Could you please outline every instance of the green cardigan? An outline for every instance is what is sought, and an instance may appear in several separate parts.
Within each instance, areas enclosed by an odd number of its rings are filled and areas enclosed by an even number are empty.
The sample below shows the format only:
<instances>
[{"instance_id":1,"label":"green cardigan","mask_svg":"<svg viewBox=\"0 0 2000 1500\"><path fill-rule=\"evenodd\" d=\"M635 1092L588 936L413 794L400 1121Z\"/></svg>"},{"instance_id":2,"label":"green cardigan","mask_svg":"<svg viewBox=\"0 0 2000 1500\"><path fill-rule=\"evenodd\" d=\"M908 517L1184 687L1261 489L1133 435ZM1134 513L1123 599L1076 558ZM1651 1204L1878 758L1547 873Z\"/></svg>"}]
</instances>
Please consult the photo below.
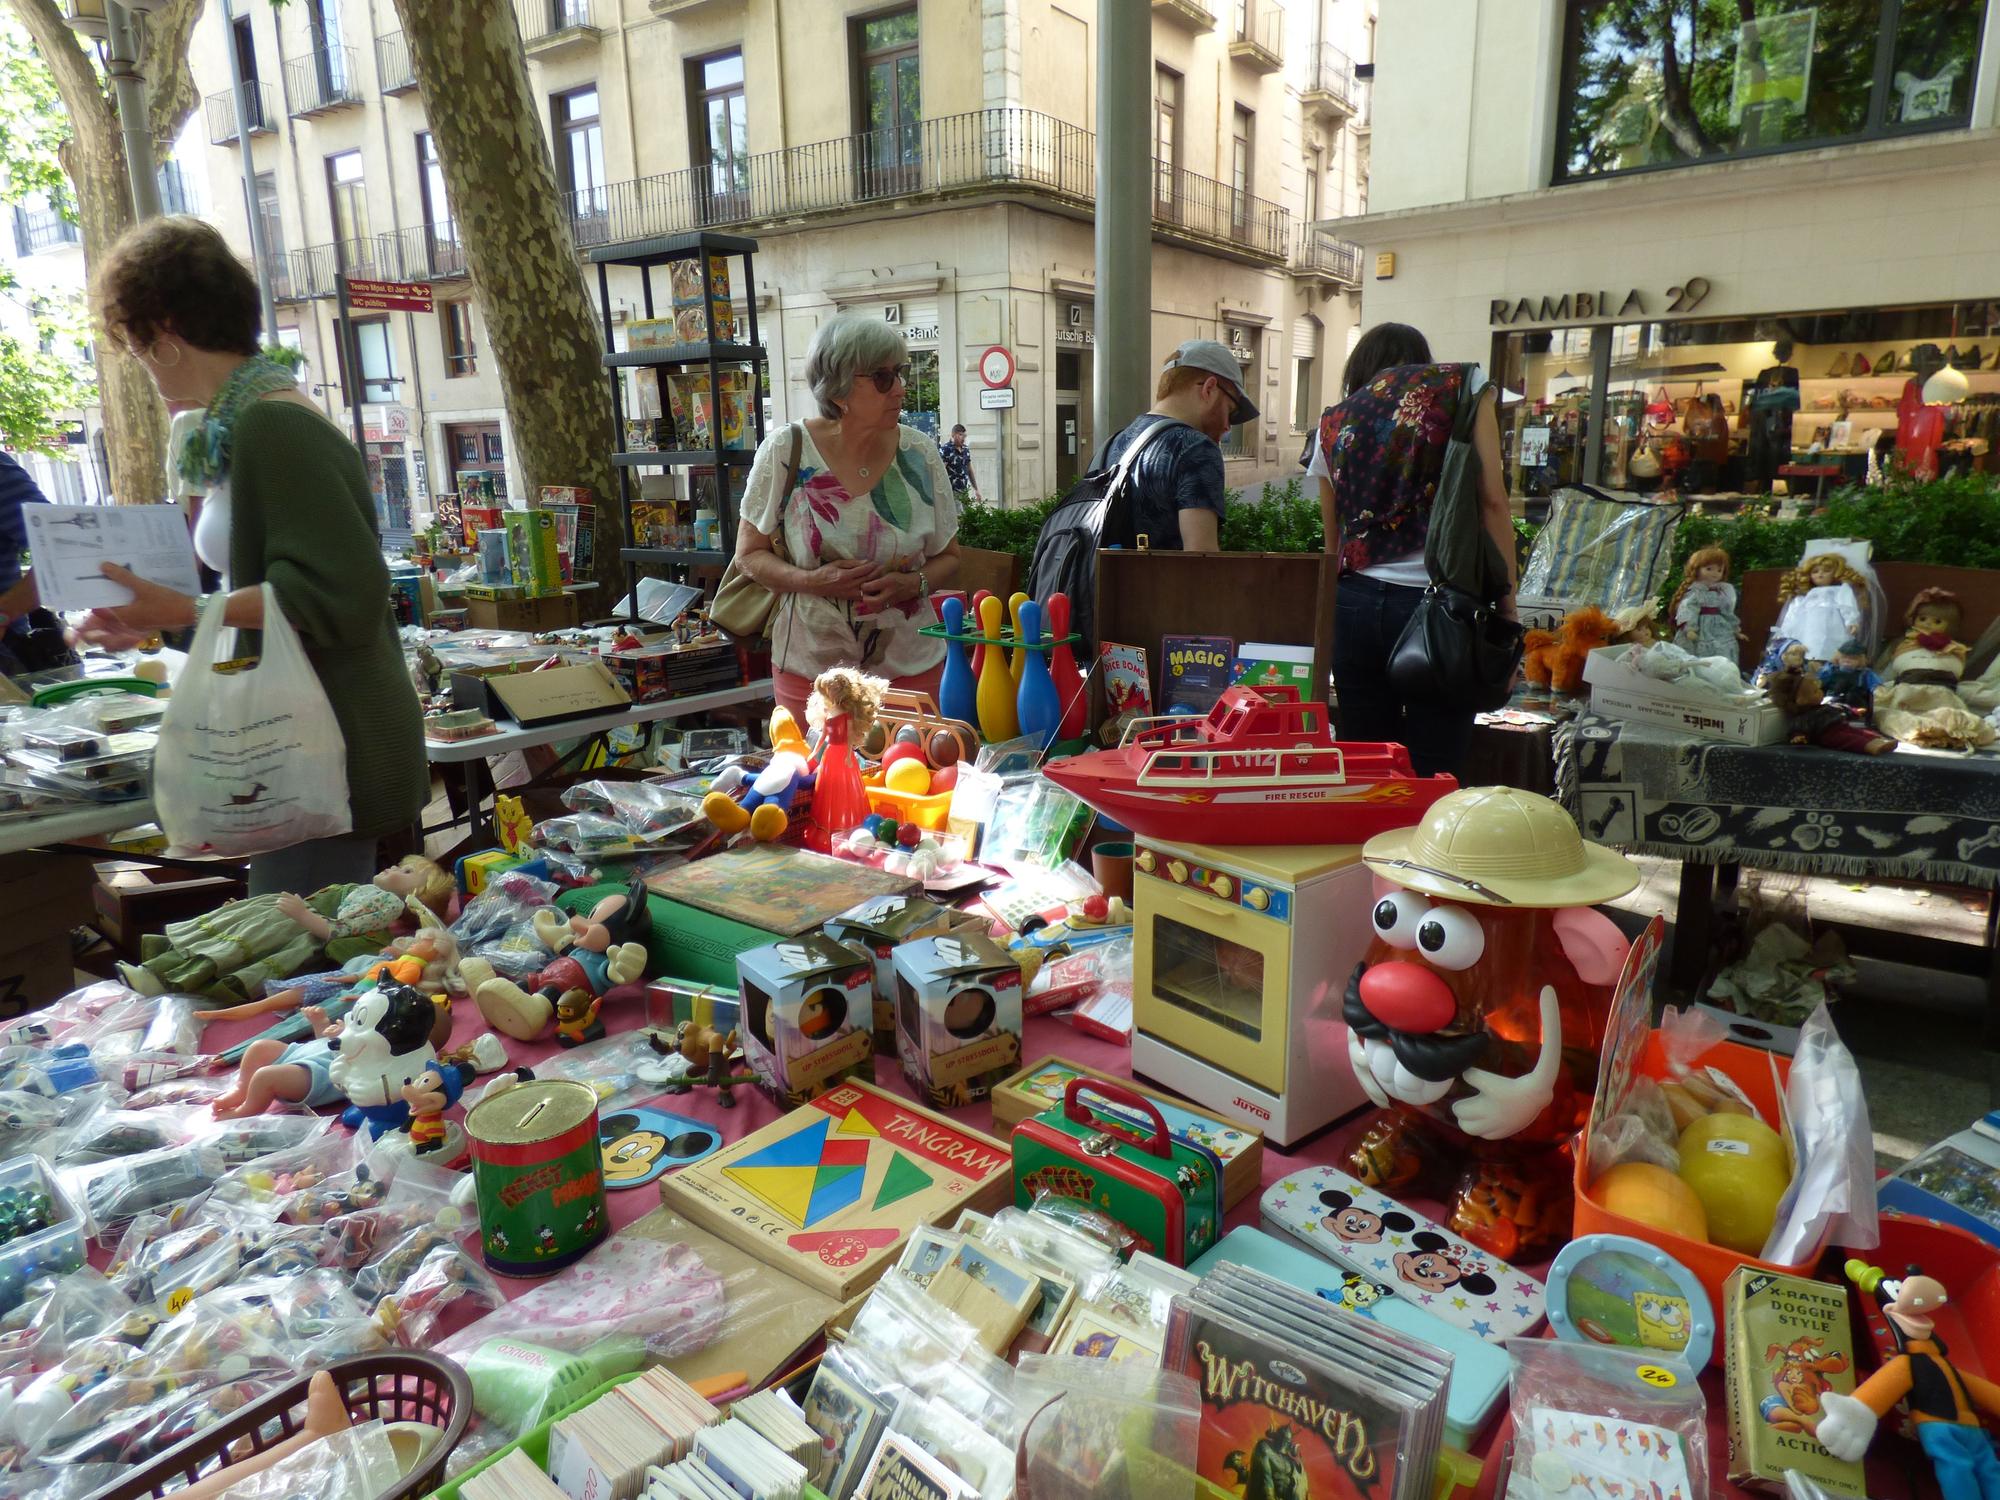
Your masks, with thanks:
<instances>
[{"instance_id":1,"label":"green cardigan","mask_svg":"<svg viewBox=\"0 0 2000 1500\"><path fill-rule=\"evenodd\" d=\"M288 400L268 399L245 405L235 427L231 471L230 583L235 589L269 583L319 677L345 738L354 834L381 836L413 825L429 797L429 782L420 706L405 665L390 606L388 577L363 460L354 445L322 415Z\"/></svg>"}]
</instances>

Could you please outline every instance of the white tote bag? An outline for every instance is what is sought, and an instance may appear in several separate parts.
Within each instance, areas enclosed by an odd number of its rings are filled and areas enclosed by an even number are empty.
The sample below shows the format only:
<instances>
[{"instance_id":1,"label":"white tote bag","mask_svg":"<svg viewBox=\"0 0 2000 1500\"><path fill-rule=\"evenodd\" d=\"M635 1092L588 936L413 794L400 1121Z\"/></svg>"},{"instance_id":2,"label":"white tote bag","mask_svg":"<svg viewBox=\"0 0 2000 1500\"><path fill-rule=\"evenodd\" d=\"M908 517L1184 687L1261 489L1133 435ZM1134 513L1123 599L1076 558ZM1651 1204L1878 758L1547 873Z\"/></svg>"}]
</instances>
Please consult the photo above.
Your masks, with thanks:
<instances>
[{"instance_id":1,"label":"white tote bag","mask_svg":"<svg viewBox=\"0 0 2000 1500\"><path fill-rule=\"evenodd\" d=\"M204 609L160 730L154 777L155 813L175 853L244 857L352 831L344 735L315 673L268 583L263 586L262 657L254 666L228 672L215 672L223 611L219 602Z\"/></svg>"}]
</instances>

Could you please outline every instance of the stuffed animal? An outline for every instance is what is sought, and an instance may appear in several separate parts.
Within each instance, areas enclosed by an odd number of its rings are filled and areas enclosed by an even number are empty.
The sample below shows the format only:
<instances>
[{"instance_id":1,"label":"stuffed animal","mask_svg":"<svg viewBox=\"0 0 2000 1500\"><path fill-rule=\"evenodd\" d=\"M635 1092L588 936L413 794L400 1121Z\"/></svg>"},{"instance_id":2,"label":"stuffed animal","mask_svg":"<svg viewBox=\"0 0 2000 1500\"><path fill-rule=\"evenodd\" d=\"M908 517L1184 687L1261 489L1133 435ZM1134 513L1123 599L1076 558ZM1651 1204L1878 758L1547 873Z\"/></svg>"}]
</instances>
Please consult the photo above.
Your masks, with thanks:
<instances>
[{"instance_id":1,"label":"stuffed animal","mask_svg":"<svg viewBox=\"0 0 2000 1500\"><path fill-rule=\"evenodd\" d=\"M578 991L599 1002L618 987L636 983L644 974L649 955L645 944L652 928L645 883L636 877L626 890L604 896L588 915L567 916L553 906L536 911L532 926L543 944L560 955L530 978L531 991L494 972L490 964L479 959L463 959L460 969L485 1020L498 1031L522 1041L534 1040L554 1019L559 1001Z\"/></svg>"},{"instance_id":2,"label":"stuffed animal","mask_svg":"<svg viewBox=\"0 0 2000 1500\"><path fill-rule=\"evenodd\" d=\"M1618 629L1616 622L1600 608L1585 605L1567 614L1558 633L1530 631L1525 638L1528 650L1524 664L1530 682L1564 695L1574 695L1583 688L1583 664L1591 651L1611 642Z\"/></svg>"}]
</instances>

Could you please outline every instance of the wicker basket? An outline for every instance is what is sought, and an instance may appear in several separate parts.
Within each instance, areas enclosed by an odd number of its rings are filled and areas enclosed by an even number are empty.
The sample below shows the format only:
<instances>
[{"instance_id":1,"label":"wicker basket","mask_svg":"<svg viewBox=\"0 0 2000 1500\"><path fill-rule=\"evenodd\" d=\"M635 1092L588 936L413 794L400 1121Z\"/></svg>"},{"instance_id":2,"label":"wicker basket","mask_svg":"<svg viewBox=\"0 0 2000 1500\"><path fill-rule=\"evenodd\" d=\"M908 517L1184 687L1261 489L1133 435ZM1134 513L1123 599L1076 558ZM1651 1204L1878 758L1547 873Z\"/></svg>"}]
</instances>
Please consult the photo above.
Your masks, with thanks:
<instances>
[{"instance_id":1,"label":"wicker basket","mask_svg":"<svg viewBox=\"0 0 2000 1500\"><path fill-rule=\"evenodd\" d=\"M443 1434L419 1468L380 1495L352 1500L409 1500L435 1489L443 1477L446 1461L469 1425L473 1411L471 1387L463 1370L451 1360L425 1352L397 1351L346 1358L327 1366L355 1420L416 1421L439 1426ZM168 1495L181 1484L196 1479L221 1454L242 1442L239 1459L280 1442L302 1429L309 1376L265 1396L96 1491L88 1500L135 1500Z\"/></svg>"}]
</instances>

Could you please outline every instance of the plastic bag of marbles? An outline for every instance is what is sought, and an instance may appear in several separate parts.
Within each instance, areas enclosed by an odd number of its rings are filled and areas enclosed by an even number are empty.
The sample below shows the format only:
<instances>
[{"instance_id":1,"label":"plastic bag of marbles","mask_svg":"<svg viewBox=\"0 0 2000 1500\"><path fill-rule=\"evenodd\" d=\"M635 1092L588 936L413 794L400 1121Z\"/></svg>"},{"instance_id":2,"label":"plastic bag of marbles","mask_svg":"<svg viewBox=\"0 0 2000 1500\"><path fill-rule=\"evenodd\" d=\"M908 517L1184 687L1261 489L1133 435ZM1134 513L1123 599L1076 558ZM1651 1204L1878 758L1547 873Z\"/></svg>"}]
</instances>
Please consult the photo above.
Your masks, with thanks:
<instances>
[{"instance_id":1,"label":"plastic bag of marbles","mask_svg":"<svg viewBox=\"0 0 2000 1500\"><path fill-rule=\"evenodd\" d=\"M137 1346L149 1337L158 1319L140 1316L129 1298L101 1274L86 1266L66 1274L28 1283L24 1299L0 1319L0 1378L25 1376L56 1362L72 1345L101 1334L111 1334Z\"/></svg>"}]
</instances>

